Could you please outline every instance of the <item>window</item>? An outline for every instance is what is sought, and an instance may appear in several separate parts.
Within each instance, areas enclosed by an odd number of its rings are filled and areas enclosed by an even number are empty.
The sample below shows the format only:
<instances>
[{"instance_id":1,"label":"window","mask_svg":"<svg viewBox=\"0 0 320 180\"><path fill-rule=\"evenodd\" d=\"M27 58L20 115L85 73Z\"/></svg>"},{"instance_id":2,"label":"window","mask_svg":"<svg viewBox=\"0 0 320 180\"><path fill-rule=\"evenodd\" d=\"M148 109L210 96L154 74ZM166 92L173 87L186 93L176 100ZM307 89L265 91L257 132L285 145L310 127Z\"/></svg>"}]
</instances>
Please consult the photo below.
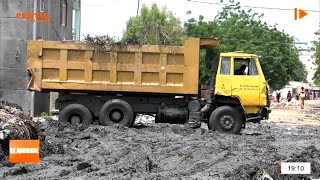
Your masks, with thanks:
<instances>
[{"instance_id":1,"label":"window","mask_svg":"<svg viewBox=\"0 0 320 180\"><path fill-rule=\"evenodd\" d=\"M256 64L256 60L254 59L250 59L249 70L249 75L259 75Z\"/></svg>"},{"instance_id":2,"label":"window","mask_svg":"<svg viewBox=\"0 0 320 180\"><path fill-rule=\"evenodd\" d=\"M61 17L60 15L61 19L61 24L62 26L66 26L67 24L67 0L61 0Z\"/></svg>"},{"instance_id":3,"label":"window","mask_svg":"<svg viewBox=\"0 0 320 180\"><path fill-rule=\"evenodd\" d=\"M221 61L221 65L220 74L223 75L230 75L230 74L231 58L229 57L223 57Z\"/></svg>"},{"instance_id":4,"label":"window","mask_svg":"<svg viewBox=\"0 0 320 180\"><path fill-rule=\"evenodd\" d=\"M44 12L44 4L43 0L40 0L40 12Z\"/></svg>"},{"instance_id":5,"label":"window","mask_svg":"<svg viewBox=\"0 0 320 180\"><path fill-rule=\"evenodd\" d=\"M247 69L248 65L248 61L247 59L239 58L234 58L234 75L247 75L248 70Z\"/></svg>"},{"instance_id":6,"label":"window","mask_svg":"<svg viewBox=\"0 0 320 180\"><path fill-rule=\"evenodd\" d=\"M253 58L234 58L234 75L246 75L255 76L259 75L256 64L256 60Z\"/></svg>"}]
</instances>

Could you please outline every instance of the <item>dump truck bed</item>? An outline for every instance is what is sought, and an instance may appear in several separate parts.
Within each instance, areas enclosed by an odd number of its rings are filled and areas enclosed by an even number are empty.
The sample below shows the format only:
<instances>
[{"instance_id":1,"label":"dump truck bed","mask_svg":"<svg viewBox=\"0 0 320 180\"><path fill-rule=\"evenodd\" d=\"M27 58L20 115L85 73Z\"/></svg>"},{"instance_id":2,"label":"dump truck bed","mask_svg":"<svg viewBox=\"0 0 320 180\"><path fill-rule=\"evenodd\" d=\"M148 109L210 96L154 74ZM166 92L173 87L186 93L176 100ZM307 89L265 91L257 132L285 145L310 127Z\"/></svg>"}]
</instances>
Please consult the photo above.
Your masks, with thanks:
<instances>
[{"instance_id":1,"label":"dump truck bed","mask_svg":"<svg viewBox=\"0 0 320 180\"><path fill-rule=\"evenodd\" d=\"M207 39L191 38L185 40L185 46L159 46L149 45L123 46L113 45L103 52L98 52L90 46L84 43L43 41L28 41L28 71L31 77L28 85L28 89L34 91L41 91L45 90L50 91L97 91L104 92L108 91L125 92L159 93L174 94L198 94L199 60L199 52L201 46L217 46L219 41L212 39Z\"/></svg>"}]
</instances>

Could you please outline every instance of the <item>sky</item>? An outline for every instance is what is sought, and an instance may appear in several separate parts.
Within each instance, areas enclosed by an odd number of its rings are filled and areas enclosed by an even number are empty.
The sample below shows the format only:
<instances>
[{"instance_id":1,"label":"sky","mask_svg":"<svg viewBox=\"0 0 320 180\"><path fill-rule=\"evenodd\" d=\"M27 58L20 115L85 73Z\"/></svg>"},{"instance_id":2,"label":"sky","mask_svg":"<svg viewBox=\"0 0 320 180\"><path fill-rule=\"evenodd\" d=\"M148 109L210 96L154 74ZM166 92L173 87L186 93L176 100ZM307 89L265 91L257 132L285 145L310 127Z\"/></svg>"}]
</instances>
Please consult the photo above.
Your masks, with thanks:
<instances>
[{"instance_id":1,"label":"sky","mask_svg":"<svg viewBox=\"0 0 320 180\"><path fill-rule=\"evenodd\" d=\"M320 29L320 0L237 0L244 9L250 9L243 6L251 6L254 12L261 14L264 13L263 21L267 22L268 25L273 25L277 24L278 29L282 30L286 33L296 38L296 42L306 42L307 44L296 45L299 48L308 49L312 46L311 42L319 39L320 37L314 34L314 33ZM136 16L137 12L138 0L81 0L81 29L82 39L84 34L99 35L109 35L121 38L127 22L130 17ZM143 3L149 6L149 7L154 3L161 7L166 6L166 8L174 14L183 22L193 17L197 19L199 15L203 15L206 21L213 20L216 15L222 10L223 4L229 4L229 0L193 0L200 2L218 3L214 4L192 2L185 0L140 0L140 9ZM311 68L315 65L312 64L312 52L301 52L300 59L307 64L307 68ZM309 14L303 18L298 20L294 20L294 8L305 10ZM289 10L283 10L256 8L252 7L261 7L287 9ZM185 14L189 9L193 13L190 15ZM311 75L308 79L312 78Z\"/></svg>"},{"instance_id":2,"label":"sky","mask_svg":"<svg viewBox=\"0 0 320 180\"><path fill-rule=\"evenodd\" d=\"M253 12L264 13L265 15L263 19L265 21L270 25L278 24L279 29L283 30L287 33L299 39L298 41L308 42L310 41L317 40L318 37L313 34L319 29L320 17L320 0L238 0L242 6L267 7L280 8L290 10L277 10L253 8ZM130 17L135 16L137 11L138 0L82 0L81 6L82 14L81 28L82 34L98 34L100 35L107 34L118 37L121 37L127 21ZM222 10L223 4L229 4L228 0L223 0L222 4L220 0L198 0L204 2L220 3L218 4L207 4L192 2L185 0L140 0L140 5L145 4L149 6L154 3L156 3L161 7L166 6L168 10L172 12L183 22L192 17L196 18L200 15L204 16L206 20L211 20L216 16L218 12ZM306 10L313 10L319 12L313 12L307 11L309 15L299 20L294 20L294 8ZM186 15L187 10L192 10L192 15Z\"/></svg>"}]
</instances>

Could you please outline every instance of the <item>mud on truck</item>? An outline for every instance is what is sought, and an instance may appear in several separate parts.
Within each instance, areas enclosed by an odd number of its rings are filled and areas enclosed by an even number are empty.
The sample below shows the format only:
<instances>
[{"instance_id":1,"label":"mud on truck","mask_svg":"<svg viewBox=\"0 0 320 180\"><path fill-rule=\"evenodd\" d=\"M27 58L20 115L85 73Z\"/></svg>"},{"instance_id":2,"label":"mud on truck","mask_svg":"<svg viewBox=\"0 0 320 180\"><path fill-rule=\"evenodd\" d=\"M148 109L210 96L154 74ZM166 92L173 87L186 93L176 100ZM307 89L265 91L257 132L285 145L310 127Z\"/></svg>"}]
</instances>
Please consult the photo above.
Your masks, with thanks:
<instances>
[{"instance_id":1,"label":"mud on truck","mask_svg":"<svg viewBox=\"0 0 320 180\"><path fill-rule=\"evenodd\" d=\"M183 124L188 122L190 126L197 127L200 121L206 121L209 129L225 133L233 133L238 134L248 121L257 121L268 119L269 109L268 86L259 62L257 55L237 52L227 53L222 53L219 59L212 61L212 72L209 89L208 100L204 101L199 98L199 56L201 48L216 48L219 44L219 40L208 38L189 38L185 40L184 46L131 45L126 46L112 45L102 52L98 52L92 46L82 43L72 42L28 41L28 60L27 65L30 78L27 88L32 91L45 92L58 92L59 94L54 106L59 110L59 121L89 125L97 118L101 125L112 125L133 126L136 114L156 114L155 123L162 123ZM236 75L235 70L245 64L245 74Z\"/></svg>"}]
</instances>

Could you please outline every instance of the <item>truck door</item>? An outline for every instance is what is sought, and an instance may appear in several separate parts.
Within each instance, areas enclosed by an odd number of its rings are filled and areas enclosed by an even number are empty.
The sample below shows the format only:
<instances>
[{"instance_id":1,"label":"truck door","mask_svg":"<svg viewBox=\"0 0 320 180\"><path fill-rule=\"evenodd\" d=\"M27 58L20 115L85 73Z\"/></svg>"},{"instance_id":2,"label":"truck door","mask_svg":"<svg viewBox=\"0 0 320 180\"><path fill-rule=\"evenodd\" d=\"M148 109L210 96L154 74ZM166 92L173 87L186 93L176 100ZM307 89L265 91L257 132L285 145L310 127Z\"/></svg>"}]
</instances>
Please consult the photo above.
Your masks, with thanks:
<instances>
[{"instance_id":1,"label":"truck door","mask_svg":"<svg viewBox=\"0 0 320 180\"><path fill-rule=\"evenodd\" d=\"M244 107L255 106L259 106L260 104L260 78L259 73L257 69L256 60L257 59L249 57L247 58L235 58L237 57L233 58L233 65L234 69L232 79L232 96L238 96L241 102L241 103ZM245 69L242 73L241 66L243 69L245 65Z\"/></svg>"},{"instance_id":2,"label":"truck door","mask_svg":"<svg viewBox=\"0 0 320 180\"><path fill-rule=\"evenodd\" d=\"M230 66L232 65L231 61L231 57L221 57L220 60L217 75L215 89L215 94L220 95L226 96L230 96L231 94L231 84L232 80L231 71L232 67Z\"/></svg>"}]
</instances>

